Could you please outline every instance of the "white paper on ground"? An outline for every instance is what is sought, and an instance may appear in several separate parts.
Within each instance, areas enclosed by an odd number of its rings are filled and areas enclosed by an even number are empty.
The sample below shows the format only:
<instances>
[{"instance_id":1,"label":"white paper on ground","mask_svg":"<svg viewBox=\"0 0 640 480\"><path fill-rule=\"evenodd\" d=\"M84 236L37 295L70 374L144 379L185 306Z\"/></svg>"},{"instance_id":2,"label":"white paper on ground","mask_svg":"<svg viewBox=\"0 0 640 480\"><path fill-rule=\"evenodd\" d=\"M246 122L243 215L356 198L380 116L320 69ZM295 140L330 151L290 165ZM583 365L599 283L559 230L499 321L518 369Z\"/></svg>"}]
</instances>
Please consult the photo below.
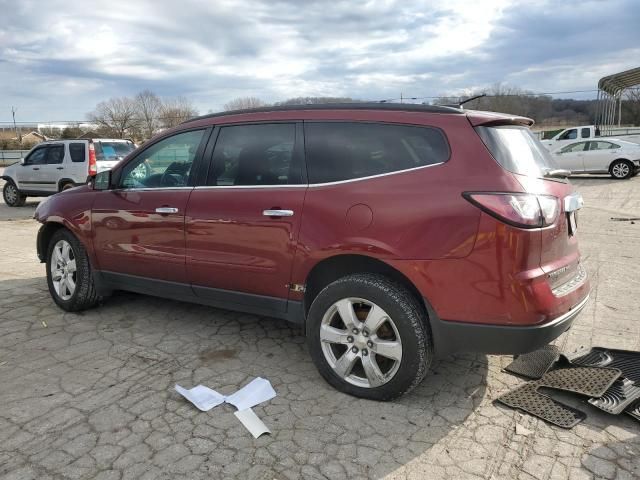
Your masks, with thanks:
<instances>
[{"instance_id":1,"label":"white paper on ground","mask_svg":"<svg viewBox=\"0 0 640 480\"><path fill-rule=\"evenodd\" d=\"M254 412L251 408L247 408L247 409L235 411L234 414L256 439L261 435L265 433L271 433L269 429L266 426Z\"/></svg>"},{"instance_id":2,"label":"white paper on ground","mask_svg":"<svg viewBox=\"0 0 640 480\"><path fill-rule=\"evenodd\" d=\"M240 411L246 410L258 404L269 400L275 397L276 393L269 381L263 378L258 377L232 395L226 397L225 401L235 406Z\"/></svg>"},{"instance_id":3,"label":"white paper on ground","mask_svg":"<svg viewBox=\"0 0 640 480\"><path fill-rule=\"evenodd\" d=\"M176 384L175 386L175 390L192 403L200 410L205 412L219 405L225 401L225 397L214 390L202 385L199 385L191 389L186 389Z\"/></svg>"}]
</instances>

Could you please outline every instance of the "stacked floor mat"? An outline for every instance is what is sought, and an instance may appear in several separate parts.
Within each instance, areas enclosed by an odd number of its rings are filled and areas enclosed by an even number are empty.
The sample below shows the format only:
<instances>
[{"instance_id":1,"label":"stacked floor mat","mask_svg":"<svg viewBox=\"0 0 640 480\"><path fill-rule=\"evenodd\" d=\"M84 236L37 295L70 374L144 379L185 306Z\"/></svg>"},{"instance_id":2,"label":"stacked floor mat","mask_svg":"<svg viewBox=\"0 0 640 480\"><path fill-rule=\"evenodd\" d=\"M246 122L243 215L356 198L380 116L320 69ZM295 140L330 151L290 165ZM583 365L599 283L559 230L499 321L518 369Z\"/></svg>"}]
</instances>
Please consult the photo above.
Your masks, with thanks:
<instances>
[{"instance_id":1,"label":"stacked floor mat","mask_svg":"<svg viewBox=\"0 0 640 480\"><path fill-rule=\"evenodd\" d=\"M553 399L547 394L553 390L559 390L573 393L586 397L591 405L613 415L625 413L640 421L640 352L636 352L595 347L590 349L581 349L570 354L561 354L559 349L554 345L548 345L541 349L518 357L504 370L510 373L530 379L528 383L521 385L497 399L500 403L526 412L563 428L571 428L587 417L584 412Z\"/></svg>"}]
</instances>

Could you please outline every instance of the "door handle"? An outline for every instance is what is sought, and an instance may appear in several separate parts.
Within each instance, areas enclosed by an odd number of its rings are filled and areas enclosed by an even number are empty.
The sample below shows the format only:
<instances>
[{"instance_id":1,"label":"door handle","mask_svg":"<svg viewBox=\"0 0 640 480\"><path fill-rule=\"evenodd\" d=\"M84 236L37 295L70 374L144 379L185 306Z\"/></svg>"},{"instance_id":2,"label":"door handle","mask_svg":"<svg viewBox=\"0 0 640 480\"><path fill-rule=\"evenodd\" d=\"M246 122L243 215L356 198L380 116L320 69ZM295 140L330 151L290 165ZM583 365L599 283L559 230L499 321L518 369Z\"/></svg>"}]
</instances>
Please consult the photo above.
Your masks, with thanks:
<instances>
[{"instance_id":1,"label":"door handle","mask_svg":"<svg viewBox=\"0 0 640 480\"><path fill-rule=\"evenodd\" d=\"M290 217L294 215L294 211L292 210L278 209L269 209L263 211L263 216L274 217Z\"/></svg>"},{"instance_id":2,"label":"door handle","mask_svg":"<svg viewBox=\"0 0 640 480\"><path fill-rule=\"evenodd\" d=\"M39 170L39 167L33 167L33 170Z\"/></svg>"},{"instance_id":3,"label":"door handle","mask_svg":"<svg viewBox=\"0 0 640 480\"><path fill-rule=\"evenodd\" d=\"M63 167L56 167L57 170L62 170L65 168Z\"/></svg>"},{"instance_id":4,"label":"door handle","mask_svg":"<svg viewBox=\"0 0 640 480\"><path fill-rule=\"evenodd\" d=\"M165 214L178 213L178 208L172 207L159 207L155 209L155 212L161 214Z\"/></svg>"}]
</instances>

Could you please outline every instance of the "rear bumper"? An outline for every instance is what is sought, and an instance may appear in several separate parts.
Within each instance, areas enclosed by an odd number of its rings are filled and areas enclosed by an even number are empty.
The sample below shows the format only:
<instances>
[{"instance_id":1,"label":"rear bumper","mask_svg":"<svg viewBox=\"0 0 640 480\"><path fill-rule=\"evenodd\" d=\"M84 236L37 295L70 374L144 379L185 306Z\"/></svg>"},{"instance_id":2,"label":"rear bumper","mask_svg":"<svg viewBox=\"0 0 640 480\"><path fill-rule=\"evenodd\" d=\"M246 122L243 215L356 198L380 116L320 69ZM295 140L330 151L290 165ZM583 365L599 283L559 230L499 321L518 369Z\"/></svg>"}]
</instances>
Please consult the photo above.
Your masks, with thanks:
<instances>
[{"instance_id":1,"label":"rear bumper","mask_svg":"<svg viewBox=\"0 0 640 480\"><path fill-rule=\"evenodd\" d=\"M526 353L536 350L552 341L570 328L575 319L584 308L589 298L588 294L582 301L573 307L566 313L544 324L531 326L512 326L479 324L441 320L437 316L428 305L431 326L435 349L437 356L443 356L459 352L471 352L491 354L519 354Z\"/></svg>"}]
</instances>

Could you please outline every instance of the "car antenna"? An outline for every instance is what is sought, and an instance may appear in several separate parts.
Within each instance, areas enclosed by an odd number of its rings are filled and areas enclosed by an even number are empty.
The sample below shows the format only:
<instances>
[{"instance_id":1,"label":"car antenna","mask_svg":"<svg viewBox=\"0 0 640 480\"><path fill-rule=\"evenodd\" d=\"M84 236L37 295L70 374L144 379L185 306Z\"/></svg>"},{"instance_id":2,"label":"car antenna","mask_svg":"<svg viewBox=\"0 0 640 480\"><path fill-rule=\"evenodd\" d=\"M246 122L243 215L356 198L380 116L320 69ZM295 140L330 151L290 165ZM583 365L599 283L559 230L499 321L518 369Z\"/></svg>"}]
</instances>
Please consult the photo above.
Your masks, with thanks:
<instances>
[{"instance_id":1,"label":"car antenna","mask_svg":"<svg viewBox=\"0 0 640 480\"><path fill-rule=\"evenodd\" d=\"M481 94L477 95L466 99L459 102L458 105L459 108L463 109L462 105L471 101L487 96L486 92Z\"/></svg>"}]
</instances>

